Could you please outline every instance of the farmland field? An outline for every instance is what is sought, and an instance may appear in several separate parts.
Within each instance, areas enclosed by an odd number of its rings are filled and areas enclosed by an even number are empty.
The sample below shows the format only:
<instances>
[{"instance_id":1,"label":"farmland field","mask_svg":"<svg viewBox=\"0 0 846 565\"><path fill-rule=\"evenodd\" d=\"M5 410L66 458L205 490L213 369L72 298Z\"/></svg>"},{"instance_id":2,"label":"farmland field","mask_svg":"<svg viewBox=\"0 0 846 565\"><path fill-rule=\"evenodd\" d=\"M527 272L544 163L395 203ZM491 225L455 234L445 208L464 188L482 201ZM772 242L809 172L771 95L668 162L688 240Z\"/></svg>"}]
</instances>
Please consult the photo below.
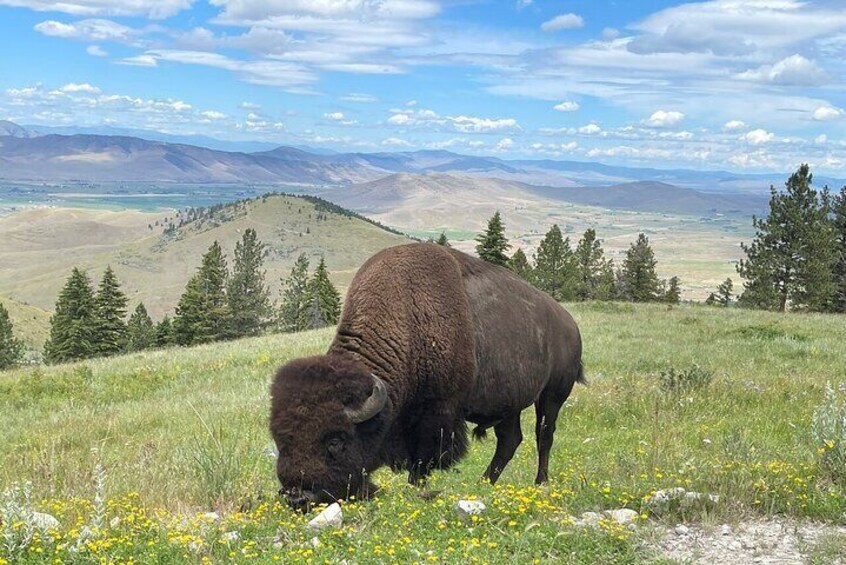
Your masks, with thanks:
<instances>
[{"instance_id":1,"label":"farmland field","mask_svg":"<svg viewBox=\"0 0 846 565\"><path fill-rule=\"evenodd\" d=\"M842 403L846 388L846 322L841 316L784 315L707 307L584 303L569 307L582 328L589 386L578 386L560 416L548 486L532 487L536 469L533 411L524 413L524 442L495 488L478 480L493 451L492 439L472 445L469 456L452 472L436 472L425 490L441 492L428 501L400 475L381 470L375 479L383 488L374 501L346 503L344 527L316 534L305 526L310 516L295 515L277 501L272 443L266 430L269 380L276 366L291 358L322 352L330 341L332 330L273 336L186 349L173 349L47 368L23 369L0 374L0 490L9 489L2 504L21 503L28 488L33 509L53 515L60 522L22 548L0 543L0 562L229 562L468 563L669 563L646 542L661 527L679 522L709 526L777 516L834 525L846 523L844 476L825 462L846 449L843 436L814 439L814 413L825 401L827 385ZM657 514L644 502L654 491L678 487L720 497L717 503ZM574 529L572 515L626 507L642 516L634 532L605 519L597 528ZM479 518L459 521L451 507L461 498L477 498L489 507ZM846 546L841 537L809 550L809 555L837 556ZM6 542L21 533L8 524Z\"/></svg>"}]
</instances>

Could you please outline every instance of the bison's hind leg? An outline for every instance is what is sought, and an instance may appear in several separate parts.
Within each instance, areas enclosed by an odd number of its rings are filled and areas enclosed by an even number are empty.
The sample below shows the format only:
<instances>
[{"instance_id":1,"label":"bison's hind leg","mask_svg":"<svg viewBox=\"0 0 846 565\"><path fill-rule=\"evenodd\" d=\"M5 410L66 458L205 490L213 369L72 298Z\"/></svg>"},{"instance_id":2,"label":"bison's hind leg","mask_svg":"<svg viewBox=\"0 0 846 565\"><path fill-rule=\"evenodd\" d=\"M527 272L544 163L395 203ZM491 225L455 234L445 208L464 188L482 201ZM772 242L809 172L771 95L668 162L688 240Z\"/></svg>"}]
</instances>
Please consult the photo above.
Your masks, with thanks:
<instances>
[{"instance_id":1,"label":"bison's hind leg","mask_svg":"<svg viewBox=\"0 0 846 565\"><path fill-rule=\"evenodd\" d=\"M504 468L512 458L523 437L520 422L520 413L519 411L498 422L494 428L497 440L495 452L491 462L482 477L488 480L493 484L497 481Z\"/></svg>"},{"instance_id":2,"label":"bison's hind leg","mask_svg":"<svg viewBox=\"0 0 846 565\"><path fill-rule=\"evenodd\" d=\"M562 397L551 394L549 390L544 390L535 404L536 414L536 434L538 453L538 471L535 483L540 484L547 482L549 474L548 470L550 454L553 443L557 420L560 410L567 397L566 395Z\"/></svg>"}]
</instances>

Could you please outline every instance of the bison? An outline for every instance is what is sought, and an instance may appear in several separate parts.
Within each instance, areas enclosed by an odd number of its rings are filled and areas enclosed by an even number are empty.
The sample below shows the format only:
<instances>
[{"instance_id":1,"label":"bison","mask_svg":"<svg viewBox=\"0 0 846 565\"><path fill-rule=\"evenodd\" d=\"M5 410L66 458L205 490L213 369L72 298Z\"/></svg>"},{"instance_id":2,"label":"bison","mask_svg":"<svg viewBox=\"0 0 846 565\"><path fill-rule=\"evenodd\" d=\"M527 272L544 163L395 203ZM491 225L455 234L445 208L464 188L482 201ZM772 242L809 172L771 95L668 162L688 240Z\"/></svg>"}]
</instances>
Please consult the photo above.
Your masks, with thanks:
<instances>
[{"instance_id":1,"label":"bison","mask_svg":"<svg viewBox=\"0 0 846 565\"><path fill-rule=\"evenodd\" d=\"M443 246L426 242L389 248L374 255L361 268L351 283L335 337L325 355L294 360L280 367L271 386L270 431L278 449L277 476L289 504L297 509L352 496L367 497L376 489L367 476L382 465L408 472L410 483L422 482L433 468L448 469L466 453L468 445L466 422L475 423L477 437L493 426L497 440L495 455L483 475L494 484L522 441L520 411L534 403L539 460L536 483L545 483L558 413L577 381L583 382L581 337L575 321L558 303L506 269Z\"/></svg>"}]
</instances>

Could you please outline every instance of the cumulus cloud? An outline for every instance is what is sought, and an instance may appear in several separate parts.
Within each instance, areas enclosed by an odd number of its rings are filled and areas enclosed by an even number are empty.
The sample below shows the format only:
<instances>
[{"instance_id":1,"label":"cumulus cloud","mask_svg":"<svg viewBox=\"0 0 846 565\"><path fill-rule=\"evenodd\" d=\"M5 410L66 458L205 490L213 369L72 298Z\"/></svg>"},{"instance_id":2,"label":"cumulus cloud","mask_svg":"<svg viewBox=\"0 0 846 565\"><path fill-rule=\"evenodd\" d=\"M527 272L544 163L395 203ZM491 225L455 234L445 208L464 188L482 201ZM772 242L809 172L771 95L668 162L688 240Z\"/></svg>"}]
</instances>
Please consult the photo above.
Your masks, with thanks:
<instances>
[{"instance_id":1,"label":"cumulus cloud","mask_svg":"<svg viewBox=\"0 0 846 565\"><path fill-rule=\"evenodd\" d=\"M541 30L545 32L553 32L568 29L580 28L584 26L584 21L582 17L573 13L569 13L559 15L545 22L541 26Z\"/></svg>"},{"instance_id":2,"label":"cumulus cloud","mask_svg":"<svg viewBox=\"0 0 846 565\"><path fill-rule=\"evenodd\" d=\"M776 135L763 129L756 129L749 132L743 136L743 139L752 144L757 145L768 143L774 140Z\"/></svg>"},{"instance_id":3,"label":"cumulus cloud","mask_svg":"<svg viewBox=\"0 0 846 565\"><path fill-rule=\"evenodd\" d=\"M753 70L749 70L736 75L737 79L788 86L813 86L825 83L828 77L825 71L814 62L800 55L795 54L780 61L773 65L765 65Z\"/></svg>"},{"instance_id":4,"label":"cumulus cloud","mask_svg":"<svg viewBox=\"0 0 846 565\"><path fill-rule=\"evenodd\" d=\"M730 120L723 125L723 131L730 132L741 131L747 129L748 125L744 121L738 120Z\"/></svg>"},{"instance_id":5,"label":"cumulus cloud","mask_svg":"<svg viewBox=\"0 0 846 565\"><path fill-rule=\"evenodd\" d=\"M212 110L208 110L200 112L200 115L205 118L211 120L222 120L227 118L227 115L221 112Z\"/></svg>"},{"instance_id":6,"label":"cumulus cloud","mask_svg":"<svg viewBox=\"0 0 846 565\"><path fill-rule=\"evenodd\" d=\"M554 110L562 112L574 112L579 110L580 106L577 102L573 101L564 101L554 106Z\"/></svg>"},{"instance_id":7,"label":"cumulus cloud","mask_svg":"<svg viewBox=\"0 0 846 565\"><path fill-rule=\"evenodd\" d=\"M664 127L671 127L677 125L683 121L685 117L684 113L677 111L672 111L658 110L652 114L649 118L644 121L644 124L651 127L663 128Z\"/></svg>"},{"instance_id":8,"label":"cumulus cloud","mask_svg":"<svg viewBox=\"0 0 846 565\"><path fill-rule=\"evenodd\" d=\"M101 89L88 83L68 83L63 86L59 89L61 92L68 93L79 93L96 94L101 92Z\"/></svg>"},{"instance_id":9,"label":"cumulus cloud","mask_svg":"<svg viewBox=\"0 0 846 565\"><path fill-rule=\"evenodd\" d=\"M464 133L492 133L497 132L520 131L521 129L516 119L510 118L487 118L463 115L453 116L441 116L430 109L406 110L393 109L391 115L387 120L387 124L406 127L421 127L439 130L449 130Z\"/></svg>"},{"instance_id":10,"label":"cumulus cloud","mask_svg":"<svg viewBox=\"0 0 846 565\"><path fill-rule=\"evenodd\" d=\"M602 132L601 127L596 124L592 123L581 127L578 129L578 133L585 135L596 135Z\"/></svg>"},{"instance_id":11,"label":"cumulus cloud","mask_svg":"<svg viewBox=\"0 0 846 565\"><path fill-rule=\"evenodd\" d=\"M819 121L832 121L841 119L846 113L843 109L829 106L820 106L814 110L812 115L814 120Z\"/></svg>"}]
</instances>

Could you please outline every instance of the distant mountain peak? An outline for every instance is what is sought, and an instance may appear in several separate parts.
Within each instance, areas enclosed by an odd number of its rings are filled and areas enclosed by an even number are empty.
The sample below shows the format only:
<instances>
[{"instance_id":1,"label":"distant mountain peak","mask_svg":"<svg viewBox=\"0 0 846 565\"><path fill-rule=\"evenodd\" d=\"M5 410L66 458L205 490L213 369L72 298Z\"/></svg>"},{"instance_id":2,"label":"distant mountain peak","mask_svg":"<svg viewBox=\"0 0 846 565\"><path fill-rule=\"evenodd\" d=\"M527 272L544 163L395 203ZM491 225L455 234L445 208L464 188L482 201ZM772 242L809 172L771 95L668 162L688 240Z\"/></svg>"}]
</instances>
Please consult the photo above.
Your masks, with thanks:
<instances>
[{"instance_id":1,"label":"distant mountain peak","mask_svg":"<svg viewBox=\"0 0 846 565\"><path fill-rule=\"evenodd\" d=\"M6 120L0 120L0 137L29 138L35 137L39 134L35 132L27 129L13 122Z\"/></svg>"}]
</instances>

